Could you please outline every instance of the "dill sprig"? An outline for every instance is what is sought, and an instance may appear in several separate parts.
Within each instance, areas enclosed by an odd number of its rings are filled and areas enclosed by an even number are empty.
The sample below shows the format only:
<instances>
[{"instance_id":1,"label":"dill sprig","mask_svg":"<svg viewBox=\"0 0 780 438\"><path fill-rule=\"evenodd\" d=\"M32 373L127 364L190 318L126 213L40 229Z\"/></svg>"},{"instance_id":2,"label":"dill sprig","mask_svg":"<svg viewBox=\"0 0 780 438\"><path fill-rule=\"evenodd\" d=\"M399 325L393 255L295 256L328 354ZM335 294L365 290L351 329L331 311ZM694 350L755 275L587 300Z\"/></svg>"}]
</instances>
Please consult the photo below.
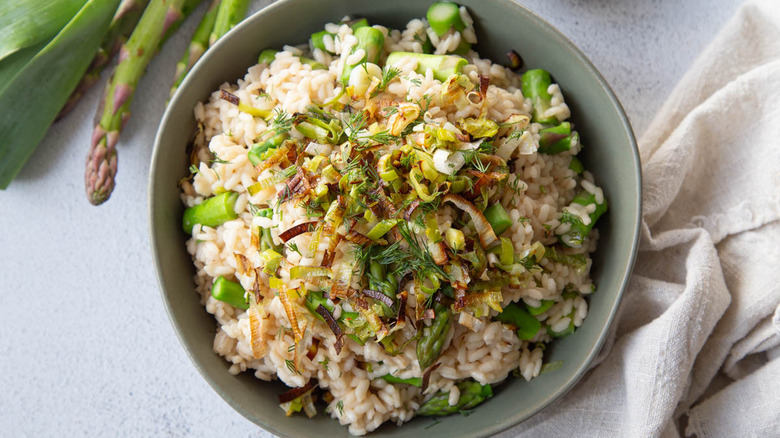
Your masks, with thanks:
<instances>
[{"instance_id":1,"label":"dill sprig","mask_svg":"<svg viewBox=\"0 0 780 438\"><path fill-rule=\"evenodd\" d=\"M372 97L377 95L386 89L390 82L392 82L402 72L399 68L392 66L386 66L383 73L380 83L374 91L373 90Z\"/></svg>"},{"instance_id":2,"label":"dill sprig","mask_svg":"<svg viewBox=\"0 0 780 438\"><path fill-rule=\"evenodd\" d=\"M434 275L449 280L449 275L439 266L435 262L427 247L408 227L405 222L400 222L397 227L405 245L402 245L402 241L397 241L389 245L381 245L375 244L367 246L358 247L355 254L360 266L366 267L371 261L387 266L393 266L394 270L389 274L396 275L410 269L419 280Z\"/></svg>"},{"instance_id":3,"label":"dill sprig","mask_svg":"<svg viewBox=\"0 0 780 438\"><path fill-rule=\"evenodd\" d=\"M525 130L521 129L518 129L514 130L507 136L505 141L507 141L521 138Z\"/></svg>"},{"instance_id":4,"label":"dill sprig","mask_svg":"<svg viewBox=\"0 0 780 438\"><path fill-rule=\"evenodd\" d=\"M420 87L421 85L421 80L418 78L413 78L406 76L403 77L403 78L412 84L417 87Z\"/></svg>"},{"instance_id":5,"label":"dill sprig","mask_svg":"<svg viewBox=\"0 0 780 438\"><path fill-rule=\"evenodd\" d=\"M291 373L298 374L300 374L300 372L295 366L293 361L288 359L285 359L285 364L288 369Z\"/></svg>"},{"instance_id":6,"label":"dill sprig","mask_svg":"<svg viewBox=\"0 0 780 438\"><path fill-rule=\"evenodd\" d=\"M274 113L274 116L271 122L270 129L275 131L279 134L285 133L289 132L292 128L293 124L293 117L285 111L280 108L277 108Z\"/></svg>"},{"instance_id":7,"label":"dill sprig","mask_svg":"<svg viewBox=\"0 0 780 438\"><path fill-rule=\"evenodd\" d=\"M347 118L344 122L346 128L345 131L348 131L348 140L354 143L358 143L358 138L359 132L367 126L368 117L365 111L361 109L361 111L351 114Z\"/></svg>"},{"instance_id":8,"label":"dill sprig","mask_svg":"<svg viewBox=\"0 0 780 438\"><path fill-rule=\"evenodd\" d=\"M297 245L297 243L293 242L288 242L287 245L287 249L291 252L295 252L299 254L300 255L302 255Z\"/></svg>"}]
</instances>

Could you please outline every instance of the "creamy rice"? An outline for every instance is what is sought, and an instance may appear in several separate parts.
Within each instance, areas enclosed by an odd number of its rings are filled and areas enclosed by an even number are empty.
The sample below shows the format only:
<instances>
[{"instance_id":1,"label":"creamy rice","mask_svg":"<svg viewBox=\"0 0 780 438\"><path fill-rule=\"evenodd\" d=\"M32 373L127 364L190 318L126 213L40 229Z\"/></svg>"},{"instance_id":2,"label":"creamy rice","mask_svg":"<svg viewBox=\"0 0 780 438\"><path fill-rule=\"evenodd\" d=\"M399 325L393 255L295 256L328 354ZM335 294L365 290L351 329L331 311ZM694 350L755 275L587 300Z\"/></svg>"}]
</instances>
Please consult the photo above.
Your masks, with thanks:
<instances>
[{"instance_id":1,"label":"creamy rice","mask_svg":"<svg viewBox=\"0 0 780 438\"><path fill-rule=\"evenodd\" d=\"M240 267L235 254L242 254L253 268L264 266L252 234L255 227L270 228L274 244L281 245L280 232L307 221L305 207L290 201L277 206L277 197L285 188L285 180L250 195L249 188L279 169L278 165L259 174L248 158L248 151L270 127L271 121L240 110L235 104L219 97L223 89L259 110L280 110L290 114L306 112L309 105L335 101L362 110L366 102L344 95L339 79L345 64L358 58L350 52L356 41L350 26L330 23L324 28L334 34L323 41L328 51L289 46L278 53L272 63L255 65L235 84L226 83L193 110L203 131L194 153L199 172L182 185L182 201L188 208L227 190L238 194L234 209L238 217L215 227L195 225L187 245L197 270L195 281L204 307L215 317L218 328L212 348L229 362L231 374L250 371L261 380L279 379L291 387L302 387L311 379L333 396L326 411L356 435L366 434L388 421L399 425L411 419L424 401L441 391L449 393L449 405L457 405L460 394L455 382L470 378L484 385L502 383L514 371L528 381L539 375L542 368L544 344L553 340L547 329L557 333L582 324L588 312L587 296L595 289L588 273L599 232L594 229L579 248L564 249L567 256L580 255L581 265L541 258L538 270L527 272L523 286L504 285L500 290L503 306L515 302L536 308L549 299L554 304L536 317L543 325L533 339L522 341L511 327L491 318L499 313L493 309L469 329L456 314L426 390L412 385L390 383L378 377L390 374L402 379L423 377L412 341L397 356L389 355L378 342L369 341L362 345L346 337L340 354L334 347L336 337L329 327L299 304L299 325L307 324L301 340L297 342L279 292L269 288L269 274ZM578 175L569 165L581 146L575 141L570 150L553 156L536 152L543 125L531 122L520 137L532 153L502 147L497 139L497 154L510 163L514 189L491 195L504 206L513 224L501 236L509 238L516 254L530 250L537 241L549 248L572 226L560 220L564 211L580 217L586 226L595 205L583 206L571 202L579 191L585 190L602 203L605 196L589 173ZM464 117L479 117L480 107L472 104L460 109L442 102L442 82L433 78L432 72L416 73L413 59L398 65L402 72L374 100L396 103L431 98L425 121L456 124ZM462 74L478 85L482 74L491 78L486 95L486 118L501 121L517 114L530 116L533 104L523 96L519 75L470 51ZM474 44L476 39L471 20L464 8L461 12L468 29L438 38L424 19L411 20L405 29L391 30L375 25L385 36L382 60L392 51L422 52L419 35L429 35L437 53L446 53L458 46L461 37ZM253 352L250 313L213 298L210 293L213 281L220 276L236 280L249 292L259 282L265 299L262 309L262 340L266 351L259 357ZM331 237L323 237L313 253L283 249L284 266L319 266ZM564 120L571 115L560 88L556 83L548 88L553 104L544 114ZM462 212L451 204L442 204L435 217L443 233ZM413 280L400 286L409 293L406 316L414 317L417 302ZM290 278L289 269L283 268L277 274L290 290L305 284ZM332 271L348 256L350 245L337 246ZM313 233L305 233L291 239L300 248L309 248ZM411 339L418 331L408 322L396 335L399 339ZM272 218L255 216L254 206L275 206ZM314 69L300 60L301 54L324 64L327 69ZM323 154L338 153L339 145L316 145ZM296 348L311 354L299 356L297 366L290 367ZM336 319L344 309L338 304L332 313ZM304 136L292 129L289 135L300 140ZM430 325L430 319L416 324Z\"/></svg>"}]
</instances>

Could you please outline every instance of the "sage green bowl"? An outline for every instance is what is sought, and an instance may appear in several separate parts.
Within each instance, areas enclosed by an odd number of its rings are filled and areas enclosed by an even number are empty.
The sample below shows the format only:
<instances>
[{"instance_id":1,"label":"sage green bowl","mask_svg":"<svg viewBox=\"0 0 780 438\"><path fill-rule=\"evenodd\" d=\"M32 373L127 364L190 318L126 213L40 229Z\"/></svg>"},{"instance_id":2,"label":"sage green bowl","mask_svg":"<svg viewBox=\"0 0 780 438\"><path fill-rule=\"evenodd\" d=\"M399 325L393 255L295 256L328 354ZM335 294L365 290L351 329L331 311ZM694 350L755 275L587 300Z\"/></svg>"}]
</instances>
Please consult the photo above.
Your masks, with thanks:
<instances>
[{"instance_id":1,"label":"sage green bowl","mask_svg":"<svg viewBox=\"0 0 780 438\"><path fill-rule=\"evenodd\" d=\"M593 263L592 275L599 289L590 299L590 313L576 333L555 342L547 351L545 361L564 361L561 369L544 374L530 382L514 378L495 388L495 395L467 417L454 415L433 426L430 418L417 418L400 428L387 423L370 435L376 437L419 436L448 438L486 436L509 428L537 413L572 388L586 371L604 341L626 284L635 256L639 230L641 177L638 154L632 131L619 102L596 69L574 45L545 21L511 0L460 0L474 17L479 43L476 48L482 56L503 63L509 50L516 49L528 67L548 69L562 89L585 147L581 155L586 168L592 171L608 199L610 210L598 224L601 238ZM346 428L322 413L311 420L302 415L287 418L278 406L277 395L285 390L281 384L258 381L250 372L235 376L228 373L228 363L211 350L217 323L200 304L194 289L194 267L185 248L186 235L181 231L182 206L177 182L187 174L188 158L185 149L196 127L192 108L225 82L236 82L256 60L261 50L306 42L310 34L348 14L391 28L402 28L410 19L424 17L431 1L406 0L390 1L340 0L317 1L289 0L276 3L253 15L229 33L198 62L168 106L156 136L149 186L149 201L151 240L160 287L169 317L193 363L212 387L235 409L257 425L277 435L293 437L349 436Z\"/></svg>"}]
</instances>

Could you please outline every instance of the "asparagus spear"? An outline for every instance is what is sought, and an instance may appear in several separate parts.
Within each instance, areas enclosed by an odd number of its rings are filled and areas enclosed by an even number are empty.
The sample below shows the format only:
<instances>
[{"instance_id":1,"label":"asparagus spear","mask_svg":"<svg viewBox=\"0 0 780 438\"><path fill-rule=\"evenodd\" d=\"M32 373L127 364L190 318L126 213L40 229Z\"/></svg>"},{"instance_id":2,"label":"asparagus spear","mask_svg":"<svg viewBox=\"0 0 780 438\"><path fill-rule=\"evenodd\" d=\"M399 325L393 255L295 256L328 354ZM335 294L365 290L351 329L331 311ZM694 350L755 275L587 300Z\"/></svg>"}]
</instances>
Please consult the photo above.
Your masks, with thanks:
<instances>
[{"instance_id":1,"label":"asparagus spear","mask_svg":"<svg viewBox=\"0 0 780 438\"><path fill-rule=\"evenodd\" d=\"M462 410L470 409L478 405L489 398L493 397L492 387L488 384L484 386L475 381L469 380L465 380L457 383L457 386L460 391L459 401L453 406L449 406L449 392L439 392L426 402L417 410L416 415L427 416L444 416L452 414Z\"/></svg>"},{"instance_id":2,"label":"asparagus spear","mask_svg":"<svg viewBox=\"0 0 780 438\"><path fill-rule=\"evenodd\" d=\"M71 95L57 117L57 121L65 116L78 102L88 90L92 86L99 80L101 74L125 42L136 25L142 13L148 4L149 0L123 0L115 14L108 32L102 42L101 46L81 81ZM168 29L164 38L163 42L175 32L180 24L199 4L203 0L185 0L181 10L182 18L173 23Z\"/></svg>"},{"instance_id":3,"label":"asparagus spear","mask_svg":"<svg viewBox=\"0 0 780 438\"><path fill-rule=\"evenodd\" d=\"M213 31L217 15L220 0L212 0L206 12L194 33L192 39L181 60L177 63L174 83L171 88L169 96L172 97L192 67L207 50L209 42L209 37Z\"/></svg>"},{"instance_id":4,"label":"asparagus spear","mask_svg":"<svg viewBox=\"0 0 780 438\"><path fill-rule=\"evenodd\" d=\"M369 267L369 288L378 291L387 296L394 301L396 300L397 290L397 282L392 275L388 276L387 273L386 266L371 260ZM392 309L384 303L379 303L385 315L392 315Z\"/></svg>"},{"instance_id":5,"label":"asparagus spear","mask_svg":"<svg viewBox=\"0 0 780 438\"><path fill-rule=\"evenodd\" d=\"M405 379L397 377L391 374L387 374L379 377L386 381L393 384L406 384L418 387L422 387L422 378L418 377L414 377Z\"/></svg>"},{"instance_id":6,"label":"asparagus spear","mask_svg":"<svg viewBox=\"0 0 780 438\"><path fill-rule=\"evenodd\" d=\"M89 201L94 205L98 205L106 201L113 190L117 168L117 158L116 147L121 129L130 116L129 110L135 88L146 67L155 53L169 27L182 17L182 6L185 0L152 0L126 44L120 49L119 62L105 89L104 98L97 113L98 122L93 132L87 161L85 177L86 191Z\"/></svg>"},{"instance_id":7,"label":"asparagus spear","mask_svg":"<svg viewBox=\"0 0 780 438\"><path fill-rule=\"evenodd\" d=\"M208 40L209 46L213 46L215 42L242 20L246 15L249 0L223 0L220 4L216 16L216 20Z\"/></svg>"},{"instance_id":8,"label":"asparagus spear","mask_svg":"<svg viewBox=\"0 0 780 438\"><path fill-rule=\"evenodd\" d=\"M452 317L450 310L435 301L434 306L435 317L431 325L422 328L422 335L417 344L416 351L420 368L425 369L434 363L440 354L448 334L451 323Z\"/></svg>"},{"instance_id":9,"label":"asparagus spear","mask_svg":"<svg viewBox=\"0 0 780 438\"><path fill-rule=\"evenodd\" d=\"M88 89L98 81L102 72L122 46L137 23L144 9L148 5L148 0L122 0L112 20L110 27L88 69L58 115L58 120L65 116L78 102Z\"/></svg>"},{"instance_id":10,"label":"asparagus spear","mask_svg":"<svg viewBox=\"0 0 780 438\"><path fill-rule=\"evenodd\" d=\"M184 0L180 10L180 14L178 18L170 24L165 32L160 45L164 44L178 29L186 18L201 4L203 0Z\"/></svg>"}]
</instances>

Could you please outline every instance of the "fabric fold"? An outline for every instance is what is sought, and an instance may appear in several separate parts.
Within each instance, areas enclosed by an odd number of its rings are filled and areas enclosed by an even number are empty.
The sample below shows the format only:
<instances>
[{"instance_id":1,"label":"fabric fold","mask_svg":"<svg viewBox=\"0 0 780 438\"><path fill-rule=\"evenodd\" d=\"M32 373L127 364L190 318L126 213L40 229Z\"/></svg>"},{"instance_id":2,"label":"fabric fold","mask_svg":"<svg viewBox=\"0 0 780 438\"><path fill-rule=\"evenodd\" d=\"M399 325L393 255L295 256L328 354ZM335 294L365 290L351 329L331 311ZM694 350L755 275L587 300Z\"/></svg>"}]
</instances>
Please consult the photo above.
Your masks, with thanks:
<instances>
[{"instance_id":1,"label":"fabric fold","mask_svg":"<svg viewBox=\"0 0 780 438\"><path fill-rule=\"evenodd\" d=\"M780 268L776 267L780 261L780 1L756 0L747 2L695 62L671 94L639 142L643 168L643 216L639 256L610 336L594 367L572 391L555 404L502 436L673 436L695 435L699 437L754 436L780 436Z\"/></svg>"}]
</instances>

